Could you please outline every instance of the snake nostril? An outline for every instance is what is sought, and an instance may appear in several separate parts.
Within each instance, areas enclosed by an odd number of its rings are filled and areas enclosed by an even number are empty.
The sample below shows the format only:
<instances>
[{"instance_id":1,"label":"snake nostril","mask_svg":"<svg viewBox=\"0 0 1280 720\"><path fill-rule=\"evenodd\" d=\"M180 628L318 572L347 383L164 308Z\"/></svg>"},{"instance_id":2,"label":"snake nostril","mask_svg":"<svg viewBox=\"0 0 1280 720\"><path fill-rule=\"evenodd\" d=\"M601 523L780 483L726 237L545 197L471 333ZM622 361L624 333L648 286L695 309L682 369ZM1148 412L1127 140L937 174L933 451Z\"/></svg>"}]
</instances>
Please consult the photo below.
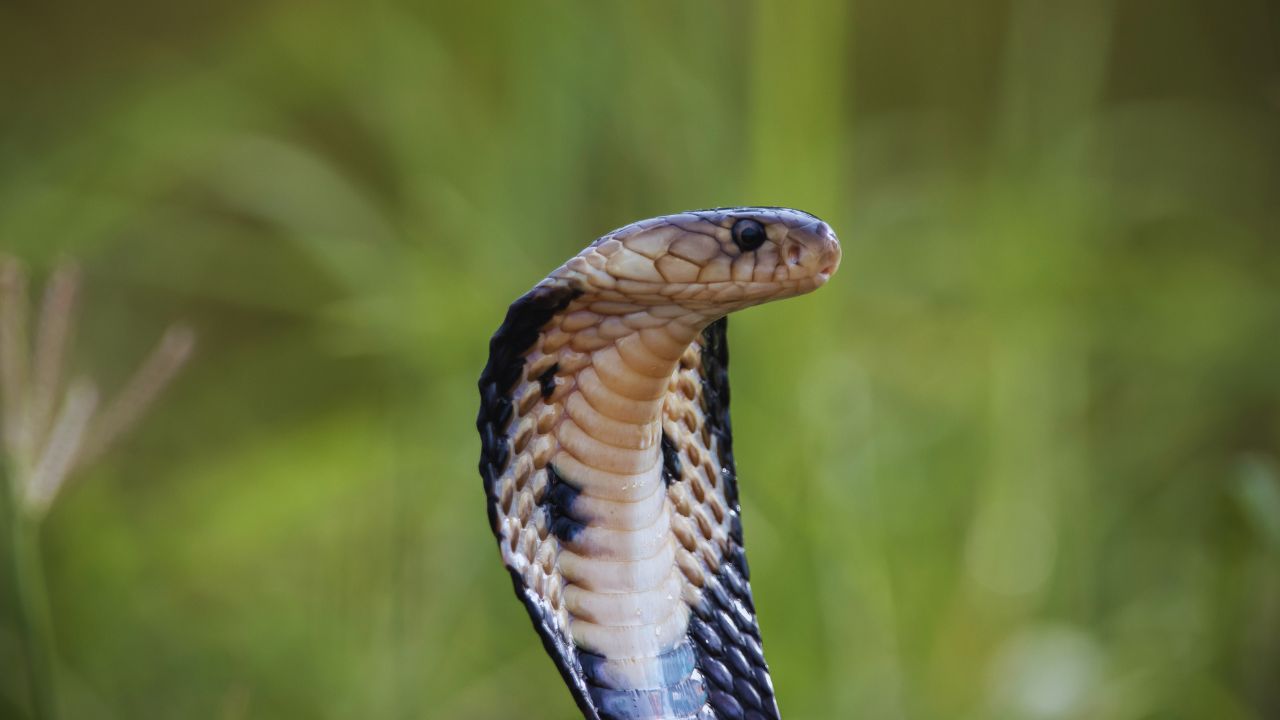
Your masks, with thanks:
<instances>
[{"instance_id":1,"label":"snake nostril","mask_svg":"<svg viewBox=\"0 0 1280 720\"><path fill-rule=\"evenodd\" d=\"M794 266L799 264L801 256L801 247L797 244L794 243L789 245L786 251L786 261L789 266Z\"/></svg>"}]
</instances>

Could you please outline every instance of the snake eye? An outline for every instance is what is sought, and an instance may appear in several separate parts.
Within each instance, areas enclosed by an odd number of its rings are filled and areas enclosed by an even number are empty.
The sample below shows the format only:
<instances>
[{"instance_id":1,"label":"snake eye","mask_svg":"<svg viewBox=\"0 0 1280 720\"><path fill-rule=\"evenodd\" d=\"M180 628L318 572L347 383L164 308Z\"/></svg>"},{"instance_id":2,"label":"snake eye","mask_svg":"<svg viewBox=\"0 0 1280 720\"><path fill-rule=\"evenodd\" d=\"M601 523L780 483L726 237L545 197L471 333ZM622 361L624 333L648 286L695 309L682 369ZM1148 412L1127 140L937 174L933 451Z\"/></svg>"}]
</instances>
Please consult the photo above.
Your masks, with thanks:
<instances>
[{"instance_id":1,"label":"snake eye","mask_svg":"<svg viewBox=\"0 0 1280 720\"><path fill-rule=\"evenodd\" d=\"M764 226L756 220L743 218L736 221L732 227L731 232L734 242L744 251L752 251L762 246L767 238Z\"/></svg>"}]
</instances>

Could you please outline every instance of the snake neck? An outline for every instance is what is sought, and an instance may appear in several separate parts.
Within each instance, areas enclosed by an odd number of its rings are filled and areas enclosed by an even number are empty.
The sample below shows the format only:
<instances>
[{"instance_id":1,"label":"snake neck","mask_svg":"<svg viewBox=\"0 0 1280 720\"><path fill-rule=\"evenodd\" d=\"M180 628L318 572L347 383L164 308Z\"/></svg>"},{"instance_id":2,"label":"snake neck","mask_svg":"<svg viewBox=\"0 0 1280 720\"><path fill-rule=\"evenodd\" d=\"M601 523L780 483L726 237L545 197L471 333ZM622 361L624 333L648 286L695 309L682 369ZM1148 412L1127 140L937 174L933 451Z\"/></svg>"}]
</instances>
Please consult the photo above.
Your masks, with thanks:
<instances>
[{"instance_id":1,"label":"snake neck","mask_svg":"<svg viewBox=\"0 0 1280 720\"><path fill-rule=\"evenodd\" d=\"M728 412L727 351L722 317L745 308L810 292L825 283L840 263L839 243L827 224L807 213L776 207L737 207L696 211L641 220L601 236L512 303L489 344L489 357L479 381L480 473L484 481L490 524L518 595L582 710L589 720L705 720L778 716L753 606L744 551Z\"/></svg>"},{"instance_id":2,"label":"snake neck","mask_svg":"<svg viewBox=\"0 0 1280 720\"><path fill-rule=\"evenodd\" d=\"M598 705L623 709L638 704L669 708L668 717L686 717L686 709L700 705L705 695L696 674L692 651L686 639L690 607L682 596L684 584L677 557L678 544L672 531L673 511L664 480L662 419L665 400L682 356L708 322L700 316L658 317L634 312L623 317L601 316L591 332L577 326L572 344L561 355L562 374L553 393L563 410L554 430L558 447L551 460L552 531L560 540L558 564L565 581L564 602L570 616L570 630ZM571 313L564 323L572 327L589 319Z\"/></svg>"}]
</instances>

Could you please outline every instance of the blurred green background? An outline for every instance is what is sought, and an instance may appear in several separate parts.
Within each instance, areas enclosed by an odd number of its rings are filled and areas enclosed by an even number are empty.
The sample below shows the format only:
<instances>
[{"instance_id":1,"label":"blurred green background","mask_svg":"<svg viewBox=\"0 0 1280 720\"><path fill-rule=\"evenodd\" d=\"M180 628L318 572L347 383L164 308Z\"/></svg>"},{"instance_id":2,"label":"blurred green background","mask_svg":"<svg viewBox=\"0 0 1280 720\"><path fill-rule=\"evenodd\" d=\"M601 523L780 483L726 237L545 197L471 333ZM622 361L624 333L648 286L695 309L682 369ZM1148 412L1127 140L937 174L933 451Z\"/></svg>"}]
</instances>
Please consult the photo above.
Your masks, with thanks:
<instances>
[{"instance_id":1,"label":"blurred green background","mask_svg":"<svg viewBox=\"0 0 1280 720\"><path fill-rule=\"evenodd\" d=\"M637 218L714 205L794 205L829 220L846 247L841 273L819 294L746 312L731 323L733 405L747 537L763 636L786 718L1280 718L1280 8L1266 0L728 2L436 4L17 2L0 4L0 248L29 267L34 292L61 257L82 263L84 296L71 368L115 389L170 322L184 321L199 334L195 357L135 433L73 479L40 528L56 640L58 701L65 718L572 718L574 706L511 591L486 523L473 421L487 340L510 301L597 235ZM0 717L30 716L9 575L0 602Z\"/></svg>"}]
</instances>

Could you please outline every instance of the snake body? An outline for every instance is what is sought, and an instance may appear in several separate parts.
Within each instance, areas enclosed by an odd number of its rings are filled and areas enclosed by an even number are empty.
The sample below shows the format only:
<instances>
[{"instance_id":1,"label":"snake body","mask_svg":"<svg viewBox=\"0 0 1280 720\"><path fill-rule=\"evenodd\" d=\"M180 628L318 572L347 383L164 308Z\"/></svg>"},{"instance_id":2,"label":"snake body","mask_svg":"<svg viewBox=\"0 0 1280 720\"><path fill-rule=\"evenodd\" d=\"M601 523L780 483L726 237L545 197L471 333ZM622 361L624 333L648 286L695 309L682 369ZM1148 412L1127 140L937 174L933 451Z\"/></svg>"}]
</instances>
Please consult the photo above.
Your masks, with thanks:
<instances>
[{"instance_id":1,"label":"snake body","mask_svg":"<svg viewBox=\"0 0 1280 720\"><path fill-rule=\"evenodd\" d=\"M587 720L640 720L778 718L779 712L760 640L743 543L729 415L727 315L745 307L806 293L824 284L839 265L840 246L829 226L809 213L783 208L742 207L695 211L636 222L602 236L513 303L490 343L490 357L479 381L481 461L489 519L514 587Z\"/></svg>"}]
</instances>

